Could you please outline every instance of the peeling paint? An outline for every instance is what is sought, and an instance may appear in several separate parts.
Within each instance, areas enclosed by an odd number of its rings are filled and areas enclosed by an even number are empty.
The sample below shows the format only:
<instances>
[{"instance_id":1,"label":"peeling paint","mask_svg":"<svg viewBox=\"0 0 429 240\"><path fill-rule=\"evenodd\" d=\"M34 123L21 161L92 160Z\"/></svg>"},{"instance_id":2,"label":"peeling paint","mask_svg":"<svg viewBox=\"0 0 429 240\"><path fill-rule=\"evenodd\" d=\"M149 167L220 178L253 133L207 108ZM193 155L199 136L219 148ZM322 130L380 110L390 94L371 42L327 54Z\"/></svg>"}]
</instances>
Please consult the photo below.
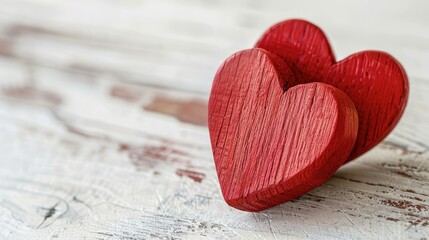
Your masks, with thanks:
<instances>
[{"instance_id":1,"label":"peeling paint","mask_svg":"<svg viewBox=\"0 0 429 240\"><path fill-rule=\"evenodd\" d=\"M5 96L13 98L31 101L42 104L57 105L61 104L63 100L60 96L53 92L44 90L37 89L33 87L29 86L25 86L27 87L11 88L6 88L2 90L2 92Z\"/></svg>"},{"instance_id":2,"label":"peeling paint","mask_svg":"<svg viewBox=\"0 0 429 240\"><path fill-rule=\"evenodd\" d=\"M404 200L392 200L388 199L390 200L382 200L381 202L385 205L393 207L400 209L406 209L414 211L416 210L419 211L424 211L428 210L428 206L417 204L413 204L412 202Z\"/></svg>"},{"instance_id":3,"label":"peeling paint","mask_svg":"<svg viewBox=\"0 0 429 240\"><path fill-rule=\"evenodd\" d=\"M146 109L144 110L155 112L172 116L179 120L179 121L196 125L205 126L207 125L207 103L200 100L195 100L185 101L163 97L157 96L152 102L142 108Z\"/></svg>"},{"instance_id":4,"label":"peeling paint","mask_svg":"<svg viewBox=\"0 0 429 240\"><path fill-rule=\"evenodd\" d=\"M143 95L141 91L138 91L133 89L118 85L113 85L110 89L110 95L113 97L129 102L135 102L141 99L142 95Z\"/></svg>"},{"instance_id":5,"label":"peeling paint","mask_svg":"<svg viewBox=\"0 0 429 240\"><path fill-rule=\"evenodd\" d=\"M203 173L198 172L194 171L181 169L177 169L176 172L177 175L181 177L185 176L195 181L196 182L201 183L205 177L205 174Z\"/></svg>"},{"instance_id":6,"label":"peeling paint","mask_svg":"<svg viewBox=\"0 0 429 240\"><path fill-rule=\"evenodd\" d=\"M127 153L132 163L139 169L143 166L154 167L158 163L162 162L167 163L177 163L181 164L190 165L186 159L189 155L187 153L167 145L153 146L150 145L136 146L125 144L119 144L119 151Z\"/></svg>"}]
</instances>

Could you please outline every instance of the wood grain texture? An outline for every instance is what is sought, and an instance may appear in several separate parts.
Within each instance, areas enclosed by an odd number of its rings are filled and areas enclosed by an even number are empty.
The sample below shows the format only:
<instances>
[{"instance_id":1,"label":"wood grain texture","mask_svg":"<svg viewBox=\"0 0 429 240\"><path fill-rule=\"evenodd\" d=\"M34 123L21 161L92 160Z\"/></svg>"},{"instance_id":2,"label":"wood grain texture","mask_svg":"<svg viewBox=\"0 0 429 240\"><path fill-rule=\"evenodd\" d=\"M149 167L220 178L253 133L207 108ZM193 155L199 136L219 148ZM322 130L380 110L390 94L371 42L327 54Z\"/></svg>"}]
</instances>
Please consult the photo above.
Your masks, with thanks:
<instances>
[{"instance_id":1,"label":"wood grain texture","mask_svg":"<svg viewBox=\"0 0 429 240\"><path fill-rule=\"evenodd\" d=\"M395 239L429 239L429 145L429 95L429 59L428 2L416 0L289 1L285 0L262 1L244 0L195 1L189 0L138 1L76 0L0 0L0 239L26 240L31 239L256 239ZM222 196L213 159L207 127L199 125L200 115L192 114L194 122L184 118L184 113L206 105L214 75L220 64L232 53L252 46L261 33L273 23L293 17L302 17L318 23L328 34L339 60L362 49L379 49L391 53L404 65L410 80L409 102L402 119L389 136L369 152L341 167L330 180L299 198L263 211L251 213L237 210L227 205ZM159 107L171 103L168 110ZM205 117L207 109L200 112ZM194 181L190 176L202 181Z\"/></svg>"},{"instance_id":2,"label":"wood grain texture","mask_svg":"<svg viewBox=\"0 0 429 240\"><path fill-rule=\"evenodd\" d=\"M337 63L327 39L323 32L316 26L306 21L293 19L278 23L266 31L255 46L265 49L280 56L290 65L296 76L295 84L313 82L323 82L341 89L353 100L359 115L359 131L356 143L347 161L353 160L367 151L383 140L394 128L403 114L408 98L408 79L404 70L398 61L389 54L377 51L365 51L354 54Z\"/></svg>"},{"instance_id":3,"label":"wood grain texture","mask_svg":"<svg viewBox=\"0 0 429 240\"><path fill-rule=\"evenodd\" d=\"M345 161L355 143L358 129L358 119L356 110L350 98L338 89L322 83L310 83L287 88L288 83L295 81L293 72L280 58L262 49L249 49L235 54L226 60L217 73L214 79L208 107L210 136L217 173L224 198L229 205L242 210L251 211L259 211L296 198L327 181Z\"/></svg>"}]
</instances>

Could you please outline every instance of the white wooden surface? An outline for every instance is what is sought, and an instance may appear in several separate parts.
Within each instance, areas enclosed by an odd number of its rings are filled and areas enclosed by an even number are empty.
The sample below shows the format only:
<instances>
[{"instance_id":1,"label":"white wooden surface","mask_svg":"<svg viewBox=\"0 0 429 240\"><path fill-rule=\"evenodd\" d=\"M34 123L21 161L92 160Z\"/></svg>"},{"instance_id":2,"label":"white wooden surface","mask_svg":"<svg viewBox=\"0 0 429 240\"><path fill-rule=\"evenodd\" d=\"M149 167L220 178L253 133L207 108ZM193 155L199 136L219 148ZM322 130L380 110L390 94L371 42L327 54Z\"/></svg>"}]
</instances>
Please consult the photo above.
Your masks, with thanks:
<instances>
[{"instance_id":1,"label":"white wooden surface","mask_svg":"<svg viewBox=\"0 0 429 240\"><path fill-rule=\"evenodd\" d=\"M429 239L429 225L429 3L422 1L268 1L246 0L199 1L75 0L0 0L0 239L223 239ZM330 181L298 199L259 213L246 213L228 207L222 199L213 163L206 124L206 104L213 75L220 63L233 52L250 47L268 26L283 19L294 17L306 18L317 23L328 35L339 59L359 50L374 49L388 51L403 63L410 77L411 95L405 115L396 129L385 141L363 157L341 168Z\"/></svg>"}]
</instances>

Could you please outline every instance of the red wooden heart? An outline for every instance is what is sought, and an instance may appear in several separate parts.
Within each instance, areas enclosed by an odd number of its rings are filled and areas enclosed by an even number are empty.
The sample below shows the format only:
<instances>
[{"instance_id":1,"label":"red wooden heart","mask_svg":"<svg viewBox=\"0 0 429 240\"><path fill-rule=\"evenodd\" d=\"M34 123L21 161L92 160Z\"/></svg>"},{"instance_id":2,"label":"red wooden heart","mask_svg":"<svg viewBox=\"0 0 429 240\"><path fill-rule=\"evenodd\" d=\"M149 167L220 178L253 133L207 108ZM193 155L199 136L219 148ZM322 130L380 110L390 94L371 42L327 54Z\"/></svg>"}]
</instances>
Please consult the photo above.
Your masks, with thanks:
<instances>
[{"instance_id":1,"label":"red wooden heart","mask_svg":"<svg viewBox=\"0 0 429 240\"><path fill-rule=\"evenodd\" d=\"M213 152L217 171L223 195L228 204L241 210L258 211L284 202L301 195L329 179L348 157L356 139L358 124L357 112L350 98L341 91L331 86L321 83L312 83L300 85L284 90L289 82L295 82L295 78L289 67L278 57L262 49L252 49L240 52L227 59L215 76L209 101L209 127Z\"/></svg>"},{"instance_id":2,"label":"red wooden heart","mask_svg":"<svg viewBox=\"0 0 429 240\"><path fill-rule=\"evenodd\" d=\"M256 45L256 47L265 49L281 57L290 66L296 77L295 82L291 82L289 86L312 82L322 82L336 87L345 92L353 101L359 116L359 131L355 145L348 159L350 161L366 152L385 138L398 122L405 108L408 96L408 81L405 72L399 63L390 54L374 51L366 51L357 53L339 62L335 62L335 58L327 39L322 31L316 26L306 21L300 20L288 20L275 25L265 32Z\"/></svg>"}]
</instances>

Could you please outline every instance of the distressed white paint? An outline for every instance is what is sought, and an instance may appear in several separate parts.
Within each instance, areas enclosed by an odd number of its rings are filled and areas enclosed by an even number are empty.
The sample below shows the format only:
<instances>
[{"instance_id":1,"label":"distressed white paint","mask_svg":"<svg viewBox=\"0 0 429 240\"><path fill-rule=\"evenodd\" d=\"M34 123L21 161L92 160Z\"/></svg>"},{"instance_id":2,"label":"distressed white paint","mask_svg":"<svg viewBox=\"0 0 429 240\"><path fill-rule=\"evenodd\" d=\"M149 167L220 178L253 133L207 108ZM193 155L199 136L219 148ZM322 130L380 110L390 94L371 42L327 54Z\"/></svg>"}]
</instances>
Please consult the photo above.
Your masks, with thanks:
<instances>
[{"instance_id":1,"label":"distressed white paint","mask_svg":"<svg viewBox=\"0 0 429 240\"><path fill-rule=\"evenodd\" d=\"M429 63L429 4L418 1L271 1L216 1L204 3L195 1L113 1L99 0L71 1L1 0L0 6L0 239L138 239L157 238L200 239L205 238L282 239L286 238L331 239L429 239L429 154L428 150L429 134L429 71L427 67ZM221 61L235 51L249 47L270 24L289 17L301 17L315 21L326 30L340 59L353 52L364 49L380 49L390 52L402 62L410 75L411 97L404 118L386 141L361 158L341 168L330 181L298 199L259 213L246 213L228 207L222 199L212 159L207 128L182 122L169 115L146 111L142 108L159 95L180 100L200 99L203 103L207 99L212 77ZM138 94L131 102L110 95L111 89L118 86ZM201 183L176 175L178 168L206 174Z\"/></svg>"}]
</instances>

